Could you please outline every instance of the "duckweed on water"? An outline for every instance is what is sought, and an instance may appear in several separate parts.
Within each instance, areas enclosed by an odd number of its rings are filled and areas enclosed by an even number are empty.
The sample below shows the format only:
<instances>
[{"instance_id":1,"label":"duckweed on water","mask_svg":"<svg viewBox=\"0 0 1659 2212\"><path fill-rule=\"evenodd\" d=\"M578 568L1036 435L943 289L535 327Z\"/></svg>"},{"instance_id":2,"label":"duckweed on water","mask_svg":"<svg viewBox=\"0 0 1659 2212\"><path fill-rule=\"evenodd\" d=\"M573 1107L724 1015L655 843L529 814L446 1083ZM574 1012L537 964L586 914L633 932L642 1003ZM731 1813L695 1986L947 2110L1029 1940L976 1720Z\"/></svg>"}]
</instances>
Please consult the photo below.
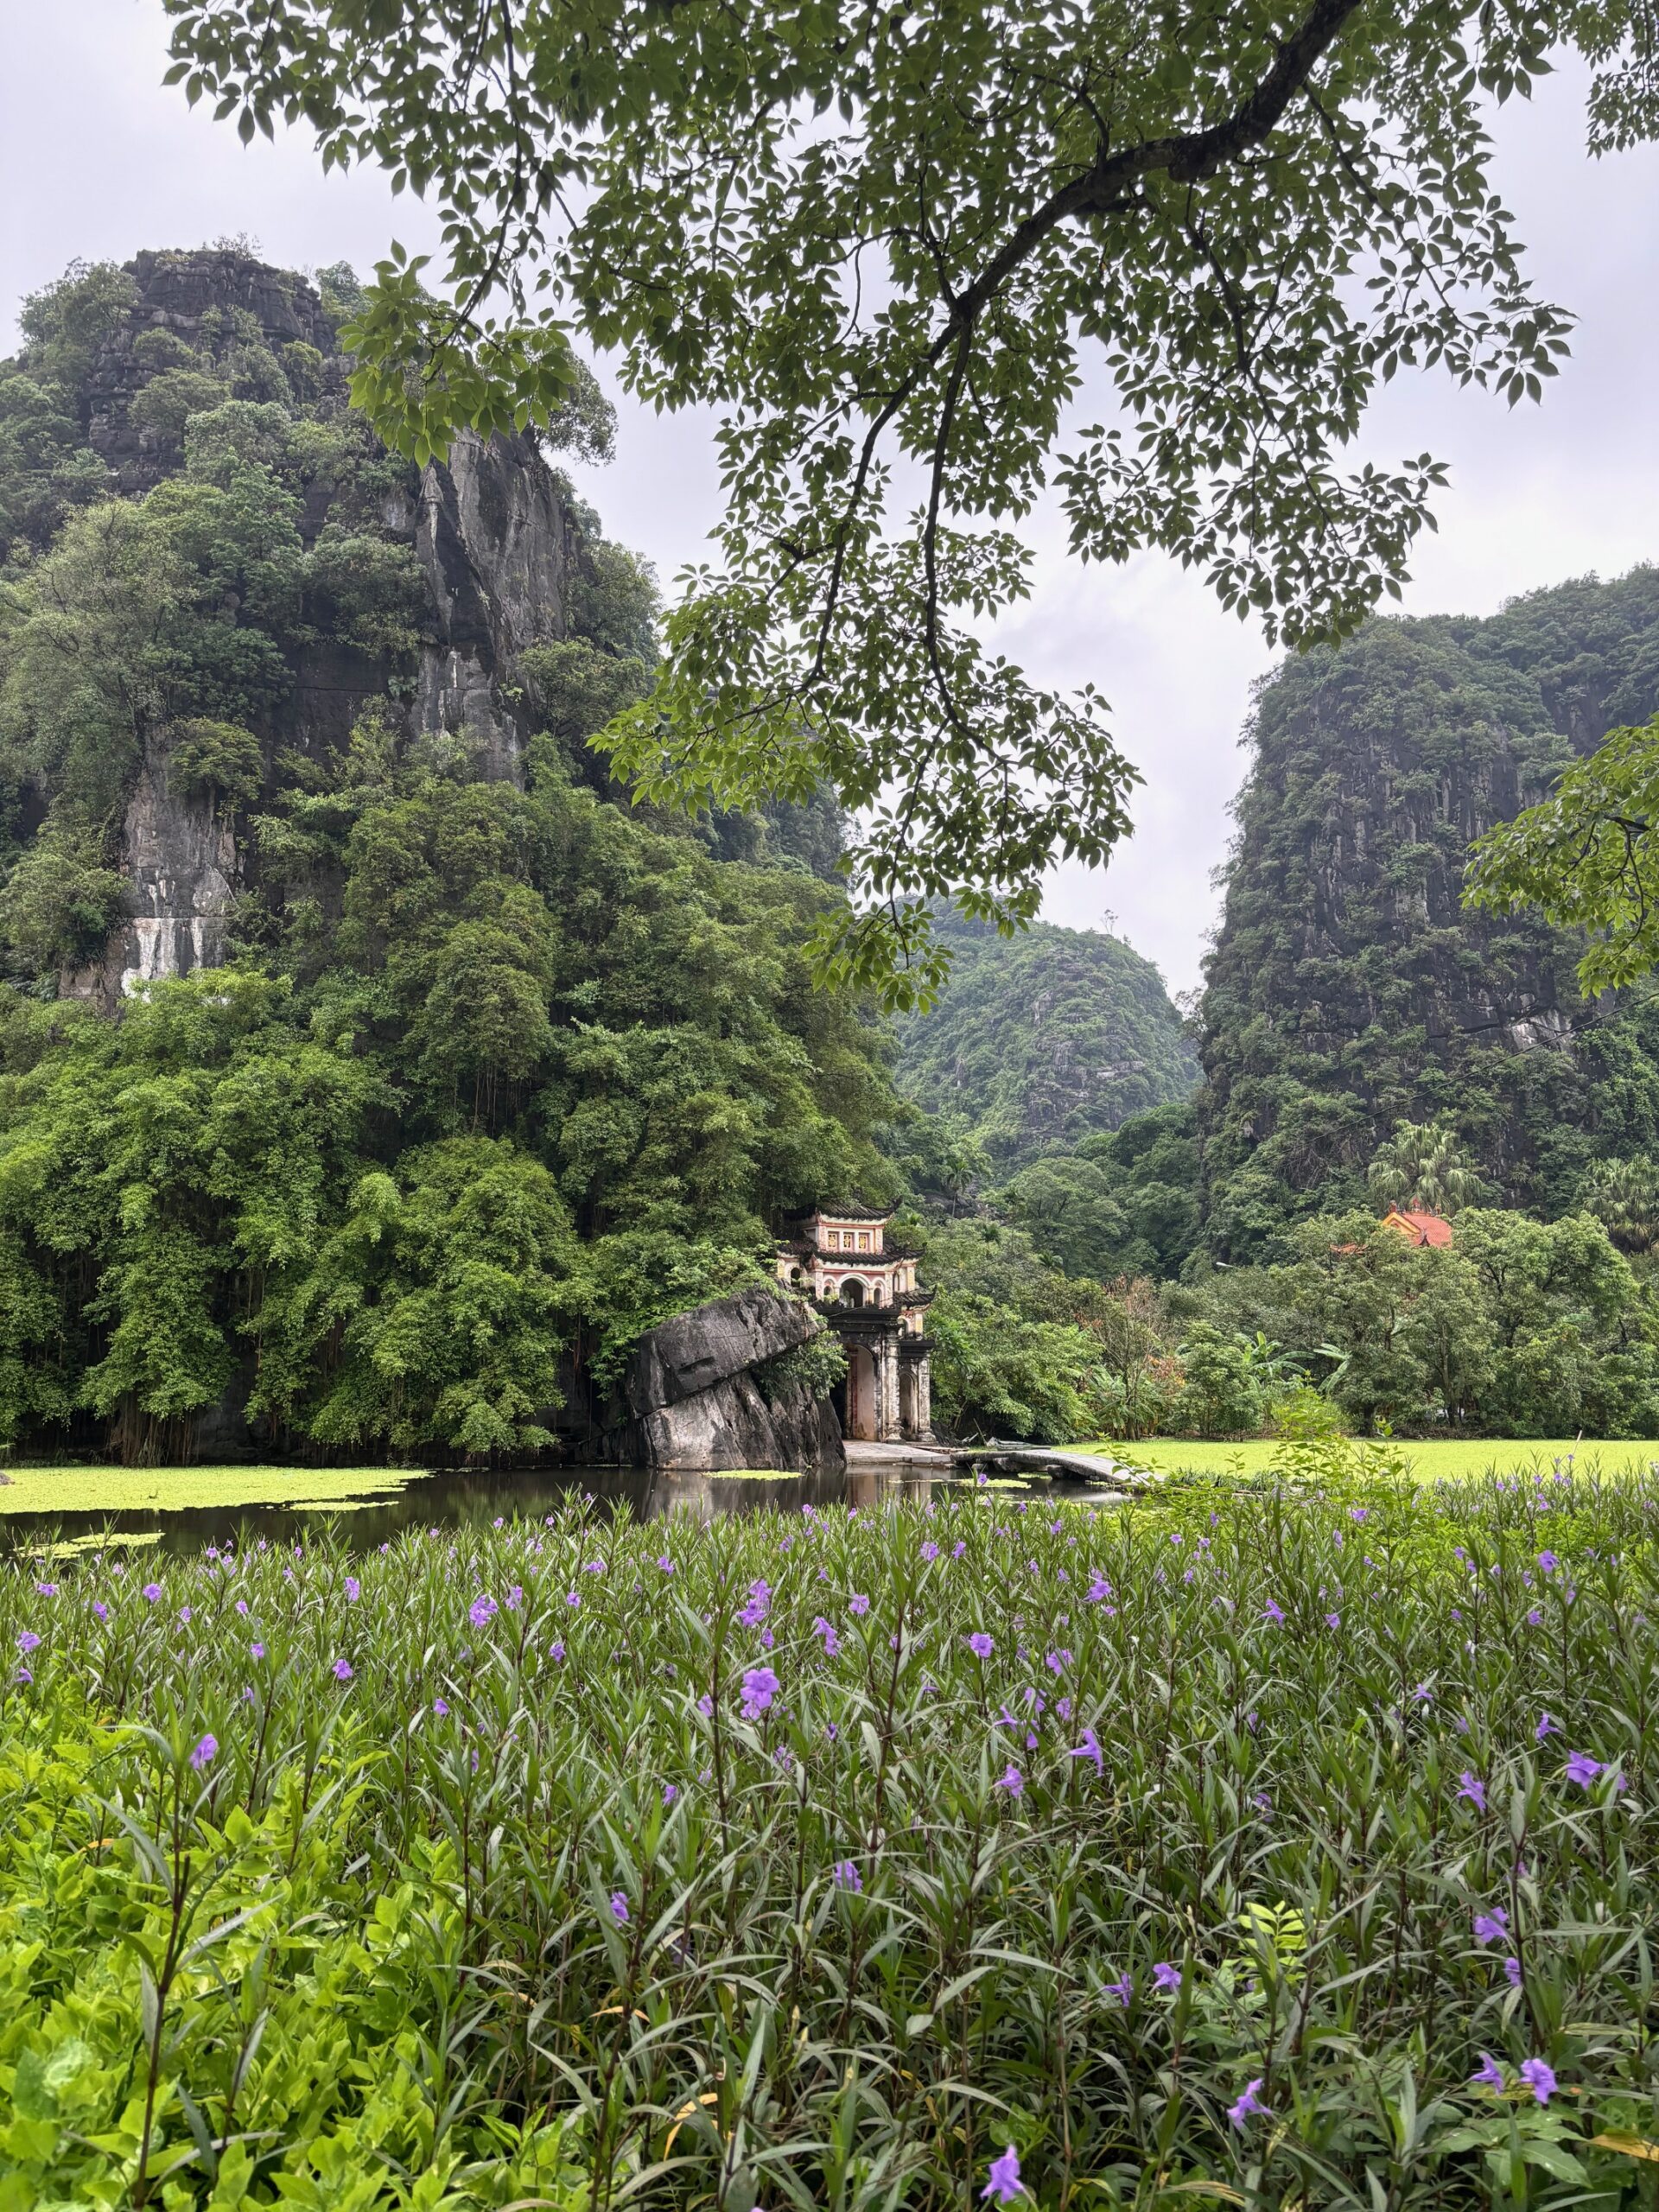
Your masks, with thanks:
<instances>
[{"instance_id":1,"label":"duckweed on water","mask_svg":"<svg viewBox=\"0 0 1659 2212\"><path fill-rule=\"evenodd\" d=\"M1179 1488L1114 1512L957 1491L937 1504L633 1525L583 1514L416 1533L364 1554L340 1537L175 1560L106 1554L0 1567L0 2212L47 2204L346 2208L963 2207L983 2195L1055 2208L1190 2202L1409 2208L1650 2201L1658 2118L1651 2031L1659 1483L1526 1477L1431 1493L1382 1480L1291 1494Z\"/></svg>"},{"instance_id":2,"label":"duckweed on water","mask_svg":"<svg viewBox=\"0 0 1659 2212\"><path fill-rule=\"evenodd\" d=\"M299 1508L326 1506L336 1511L396 1496L423 1470L389 1470L385 1467L310 1469L289 1465L129 1468L98 1465L74 1466L7 1466L0 1495L0 1524L12 1516L251 1508L270 1505Z\"/></svg>"}]
</instances>

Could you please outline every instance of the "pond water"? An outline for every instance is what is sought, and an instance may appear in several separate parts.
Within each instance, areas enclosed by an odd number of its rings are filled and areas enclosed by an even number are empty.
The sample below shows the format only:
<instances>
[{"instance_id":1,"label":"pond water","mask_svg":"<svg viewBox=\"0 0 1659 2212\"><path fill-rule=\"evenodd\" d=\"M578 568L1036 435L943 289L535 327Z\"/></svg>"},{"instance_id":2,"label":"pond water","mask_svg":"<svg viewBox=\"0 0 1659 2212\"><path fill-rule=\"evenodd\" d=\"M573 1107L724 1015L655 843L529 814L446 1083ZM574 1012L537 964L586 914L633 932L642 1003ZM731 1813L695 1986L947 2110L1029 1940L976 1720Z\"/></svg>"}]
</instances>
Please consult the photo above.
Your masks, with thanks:
<instances>
[{"instance_id":1,"label":"pond water","mask_svg":"<svg viewBox=\"0 0 1659 2212\"><path fill-rule=\"evenodd\" d=\"M639 1520L687 1512L702 1520L765 1508L798 1512L803 1506L855 1505L864 1509L893 1498L925 1499L947 1487L973 1486L972 1478L868 1465L833 1474L743 1474L573 1465L553 1471L445 1471L385 1478L380 1485L366 1472L359 1495L312 1503L194 1503L173 1509L5 1512L0 1490L0 1547L27 1549L113 1538L180 1553L194 1553L207 1544L292 1538L332 1523L355 1549L375 1548L410 1528L434 1527L514 1516L541 1517L584 1497L601 1513L626 1512ZM996 1490L1102 1502L1109 1495L1087 1484L999 1479Z\"/></svg>"}]
</instances>

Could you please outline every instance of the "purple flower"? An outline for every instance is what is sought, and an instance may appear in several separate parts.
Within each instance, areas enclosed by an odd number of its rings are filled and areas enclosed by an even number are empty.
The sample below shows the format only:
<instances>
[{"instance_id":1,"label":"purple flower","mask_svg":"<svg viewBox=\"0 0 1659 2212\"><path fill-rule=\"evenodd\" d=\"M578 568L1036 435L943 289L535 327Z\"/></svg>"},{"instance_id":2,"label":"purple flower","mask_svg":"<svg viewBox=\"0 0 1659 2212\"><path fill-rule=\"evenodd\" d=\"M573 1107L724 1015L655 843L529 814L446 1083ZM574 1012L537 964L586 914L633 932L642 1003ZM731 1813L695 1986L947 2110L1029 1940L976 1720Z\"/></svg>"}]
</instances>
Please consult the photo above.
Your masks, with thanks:
<instances>
[{"instance_id":1,"label":"purple flower","mask_svg":"<svg viewBox=\"0 0 1659 2212\"><path fill-rule=\"evenodd\" d=\"M1020 1770L1010 1761L1007 1766L1003 1775L998 1777L994 1786L1007 1792L1013 1798L1017 1798L1023 1793L1024 1783Z\"/></svg>"},{"instance_id":2,"label":"purple flower","mask_svg":"<svg viewBox=\"0 0 1659 2212\"><path fill-rule=\"evenodd\" d=\"M574 1591L567 1592L565 1601L569 1607L576 1608L581 1605L582 1600L579 1593Z\"/></svg>"},{"instance_id":3,"label":"purple flower","mask_svg":"<svg viewBox=\"0 0 1659 2212\"><path fill-rule=\"evenodd\" d=\"M1547 2105L1558 2087L1556 2076L1552 2068L1544 2060L1534 2058L1523 2061L1519 2069L1521 2079L1532 2091L1539 2106Z\"/></svg>"},{"instance_id":4,"label":"purple flower","mask_svg":"<svg viewBox=\"0 0 1659 2212\"><path fill-rule=\"evenodd\" d=\"M1071 1650L1064 1648L1048 1653L1045 1664L1057 1676L1063 1672L1065 1667L1072 1662L1073 1656Z\"/></svg>"},{"instance_id":5,"label":"purple flower","mask_svg":"<svg viewBox=\"0 0 1659 2212\"><path fill-rule=\"evenodd\" d=\"M1470 1802L1478 1811L1484 1812L1486 1808L1486 1798L1484 1783L1471 1770L1465 1770L1460 1774L1458 1797Z\"/></svg>"},{"instance_id":6,"label":"purple flower","mask_svg":"<svg viewBox=\"0 0 1659 2212\"><path fill-rule=\"evenodd\" d=\"M474 1599L468 1610L468 1619L474 1630L483 1630L498 1610L497 1603L492 1596L483 1594Z\"/></svg>"},{"instance_id":7,"label":"purple flower","mask_svg":"<svg viewBox=\"0 0 1659 2212\"><path fill-rule=\"evenodd\" d=\"M664 1808L671 1807L678 1796L678 1787L674 1783L669 1782L664 1785L662 1795L662 1802Z\"/></svg>"},{"instance_id":8,"label":"purple flower","mask_svg":"<svg viewBox=\"0 0 1659 2212\"><path fill-rule=\"evenodd\" d=\"M1522 1972L1520 1960L1516 1956L1507 1956L1503 1962L1503 1972L1511 1986L1519 1990L1522 1985Z\"/></svg>"},{"instance_id":9,"label":"purple flower","mask_svg":"<svg viewBox=\"0 0 1659 2212\"><path fill-rule=\"evenodd\" d=\"M849 1859L836 1862L832 1871L832 1878L836 1888L854 1892L861 1892L862 1885L861 1874L855 1862Z\"/></svg>"},{"instance_id":10,"label":"purple flower","mask_svg":"<svg viewBox=\"0 0 1659 2212\"><path fill-rule=\"evenodd\" d=\"M343 1683L347 1682L353 1679L353 1671L349 1662L343 1657L339 1657L334 1662L332 1670L335 1678Z\"/></svg>"},{"instance_id":11,"label":"purple flower","mask_svg":"<svg viewBox=\"0 0 1659 2212\"><path fill-rule=\"evenodd\" d=\"M32 1630L25 1630L19 1633L16 1641L18 1650L25 1656L39 1647L41 1641L40 1636Z\"/></svg>"},{"instance_id":12,"label":"purple flower","mask_svg":"<svg viewBox=\"0 0 1659 2212\"><path fill-rule=\"evenodd\" d=\"M751 1628L758 1626L764 1621L769 1610L771 1595L770 1586L763 1580L759 1580L751 1585L748 1601L736 1617L741 1625Z\"/></svg>"},{"instance_id":13,"label":"purple flower","mask_svg":"<svg viewBox=\"0 0 1659 2212\"><path fill-rule=\"evenodd\" d=\"M1478 1913L1474 1916L1473 1931L1476 1940L1482 1944L1496 1944L1506 1937L1508 1930L1508 1912L1500 1907L1489 1913Z\"/></svg>"},{"instance_id":14,"label":"purple flower","mask_svg":"<svg viewBox=\"0 0 1659 2212\"><path fill-rule=\"evenodd\" d=\"M199 1772L206 1769L217 1754L219 1747L216 1738L210 1733L205 1733L189 1754L189 1763L193 1769Z\"/></svg>"},{"instance_id":15,"label":"purple flower","mask_svg":"<svg viewBox=\"0 0 1659 2212\"><path fill-rule=\"evenodd\" d=\"M714 1707L712 1694L706 1693L697 1700L697 1710L705 1718L712 1717Z\"/></svg>"},{"instance_id":16,"label":"purple flower","mask_svg":"<svg viewBox=\"0 0 1659 2212\"><path fill-rule=\"evenodd\" d=\"M1088 1599L1092 1602L1099 1602L1113 1595L1112 1586L1103 1575L1096 1573L1087 1594Z\"/></svg>"},{"instance_id":17,"label":"purple flower","mask_svg":"<svg viewBox=\"0 0 1659 2212\"><path fill-rule=\"evenodd\" d=\"M999 2205L1008 2205L1025 2191L1020 2178L1019 2158L1014 2146L1009 2145L1001 2155L992 2162L987 2183L980 2193L982 2200L993 2199Z\"/></svg>"},{"instance_id":18,"label":"purple flower","mask_svg":"<svg viewBox=\"0 0 1659 2212\"><path fill-rule=\"evenodd\" d=\"M1535 1607L1529 1610L1527 1615L1528 1624L1535 1627L1541 1625L1542 1622L1542 1615L1541 1610Z\"/></svg>"},{"instance_id":19,"label":"purple flower","mask_svg":"<svg viewBox=\"0 0 1659 2212\"><path fill-rule=\"evenodd\" d=\"M1153 1974L1155 1986L1161 1991L1173 1993L1180 1989L1183 1978L1181 1969L1172 1962L1159 1962L1154 1965Z\"/></svg>"},{"instance_id":20,"label":"purple flower","mask_svg":"<svg viewBox=\"0 0 1659 2212\"><path fill-rule=\"evenodd\" d=\"M1276 1624L1282 1624L1285 1618L1285 1614L1275 1600L1269 1599L1262 1611L1262 1618Z\"/></svg>"},{"instance_id":21,"label":"purple flower","mask_svg":"<svg viewBox=\"0 0 1659 2212\"><path fill-rule=\"evenodd\" d=\"M671 1556L664 1554L658 1558L657 1564L660 1571L667 1575L676 1572L676 1564Z\"/></svg>"},{"instance_id":22,"label":"purple flower","mask_svg":"<svg viewBox=\"0 0 1659 2212\"><path fill-rule=\"evenodd\" d=\"M344 1584L345 1593L348 1602L354 1603L358 1601L360 1596L360 1584L357 1577L348 1575L345 1578Z\"/></svg>"},{"instance_id":23,"label":"purple flower","mask_svg":"<svg viewBox=\"0 0 1659 2212\"><path fill-rule=\"evenodd\" d=\"M178 1617L181 1624L188 1624L193 1616L193 1609L188 1605L180 1608Z\"/></svg>"},{"instance_id":24,"label":"purple flower","mask_svg":"<svg viewBox=\"0 0 1659 2212\"><path fill-rule=\"evenodd\" d=\"M1479 2054L1482 2064L1470 2078L1471 2084L1478 2084L1500 2092L1504 2087L1504 2078L1501 2068L1491 2055L1483 2051Z\"/></svg>"},{"instance_id":25,"label":"purple flower","mask_svg":"<svg viewBox=\"0 0 1659 2212\"><path fill-rule=\"evenodd\" d=\"M431 1708L435 1716L441 1719L448 1716L450 1710L447 1701L440 1696L434 1699Z\"/></svg>"},{"instance_id":26,"label":"purple flower","mask_svg":"<svg viewBox=\"0 0 1659 2212\"><path fill-rule=\"evenodd\" d=\"M931 1561L939 1556L939 1546L930 1540L923 1544L920 1555L925 1561Z\"/></svg>"},{"instance_id":27,"label":"purple flower","mask_svg":"<svg viewBox=\"0 0 1659 2212\"><path fill-rule=\"evenodd\" d=\"M757 1719L769 1708L780 1687L779 1677L771 1668L763 1666L747 1670L742 1680L742 1717L749 1721Z\"/></svg>"},{"instance_id":28,"label":"purple flower","mask_svg":"<svg viewBox=\"0 0 1659 2212\"><path fill-rule=\"evenodd\" d=\"M995 1649L992 1637L982 1631L976 1631L969 1636L966 1640L969 1649L976 1657L982 1661L989 1657Z\"/></svg>"},{"instance_id":29,"label":"purple flower","mask_svg":"<svg viewBox=\"0 0 1659 2212\"><path fill-rule=\"evenodd\" d=\"M630 1918L630 1910L628 1902L625 1893L619 1890L612 1894L609 1903L613 1920L619 1924L626 1923Z\"/></svg>"},{"instance_id":30,"label":"purple flower","mask_svg":"<svg viewBox=\"0 0 1659 2212\"><path fill-rule=\"evenodd\" d=\"M1128 2007L1133 1997L1134 1986L1132 1975L1127 1972L1116 1980L1103 1985L1103 1993L1113 1998L1123 2007Z\"/></svg>"},{"instance_id":31,"label":"purple flower","mask_svg":"<svg viewBox=\"0 0 1659 2212\"><path fill-rule=\"evenodd\" d=\"M93 1600L91 1608L95 1617L101 1621L107 1621L109 1615L109 1608L102 1600Z\"/></svg>"},{"instance_id":32,"label":"purple flower","mask_svg":"<svg viewBox=\"0 0 1659 2212\"><path fill-rule=\"evenodd\" d=\"M1573 1751L1569 1754L1566 1771L1567 1779L1587 1789L1604 1771L1603 1764L1582 1751Z\"/></svg>"},{"instance_id":33,"label":"purple flower","mask_svg":"<svg viewBox=\"0 0 1659 2212\"><path fill-rule=\"evenodd\" d=\"M1560 1724L1546 1710L1541 1713L1535 1731L1535 1740L1541 1744L1544 1743L1552 1733L1560 1732Z\"/></svg>"},{"instance_id":34,"label":"purple flower","mask_svg":"<svg viewBox=\"0 0 1659 2212\"><path fill-rule=\"evenodd\" d=\"M1332 1611L1324 1616L1326 1625L1334 1630L1340 1628L1340 1617L1338 1613Z\"/></svg>"},{"instance_id":35,"label":"purple flower","mask_svg":"<svg viewBox=\"0 0 1659 2212\"><path fill-rule=\"evenodd\" d=\"M1087 1758L1093 1763L1098 1778L1103 1775L1103 1756L1095 1731L1091 1726L1084 1728L1083 1742L1068 1753L1072 1759Z\"/></svg>"},{"instance_id":36,"label":"purple flower","mask_svg":"<svg viewBox=\"0 0 1659 2212\"><path fill-rule=\"evenodd\" d=\"M265 1647L262 1642L256 1641L250 1645L250 1656L256 1660L263 1660L266 1655Z\"/></svg>"},{"instance_id":37,"label":"purple flower","mask_svg":"<svg viewBox=\"0 0 1659 2212\"><path fill-rule=\"evenodd\" d=\"M163 1594L161 1587L158 1584L152 1582L143 1586L142 1595L151 1604L158 1602Z\"/></svg>"},{"instance_id":38,"label":"purple flower","mask_svg":"<svg viewBox=\"0 0 1659 2212\"><path fill-rule=\"evenodd\" d=\"M855 1592L849 1599L849 1609L854 1615L861 1617L868 1613L870 1608L870 1600L868 1597Z\"/></svg>"},{"instance_id":39,"label":"purple flower","mask_svg":"<svg viewBox=\"0 0 1659 2212\"><path fill-rule=\"evenodd\" d=\"M37 1580L35 1586L36 1593L45 1598L55 1598L59 1593L60 1586L54 1582L42 1581Z\"/></svg>"},{"instance_id":40,"label":"purple flower","mask_svg":"<svg viewBox=\"0 0 1659 2212\"><path fill-rule=\"evenodd\" d=\"M566 1656L566 1648L563 1639L556 1638L550 1648L550 1656L555 1663L562 1663Z\"/></svg>"},{"instance_id":41,"label":"purple flower","mask_svg":"<svg viewBox=\"0 0 1659 2212\"><path fill-rule=\"evenodd\" d=\"M1539 1567L1546 1576L1553 1574L1559 1567L1560 1563L1557 1555L1551 1550L1546 1549L1538 1555Z\"/></svg>"},{"instance_id":42,"label":"purple flower","mask_svg":"<svg viewBox=\"0 0 1659 2212\"><path fill-rule=\"evenodd\" d=\"M818 1634L823 1637L824 1652L826 1657L833 1657L838 1654L840 1648L840 1641L837 1630L823 1616L815 1618L813 1624L814 1632Z\"/></svg>"},{"instance_id":43,"label":"purple flower","mask_svg":"<svg viewBox=\"0 0 1659 2212\"><path fill-rule=\"evenodd\" d=\"M1262 2077L1255 2077L1248 2083L1237 2100L1229 2109L1229 2118L1234 2129L1242 2133L1252 2115L1270 2116L1271 2107L1262 2103L1257 2094L1262 2087Z\"/></svg>"}]
</instances>

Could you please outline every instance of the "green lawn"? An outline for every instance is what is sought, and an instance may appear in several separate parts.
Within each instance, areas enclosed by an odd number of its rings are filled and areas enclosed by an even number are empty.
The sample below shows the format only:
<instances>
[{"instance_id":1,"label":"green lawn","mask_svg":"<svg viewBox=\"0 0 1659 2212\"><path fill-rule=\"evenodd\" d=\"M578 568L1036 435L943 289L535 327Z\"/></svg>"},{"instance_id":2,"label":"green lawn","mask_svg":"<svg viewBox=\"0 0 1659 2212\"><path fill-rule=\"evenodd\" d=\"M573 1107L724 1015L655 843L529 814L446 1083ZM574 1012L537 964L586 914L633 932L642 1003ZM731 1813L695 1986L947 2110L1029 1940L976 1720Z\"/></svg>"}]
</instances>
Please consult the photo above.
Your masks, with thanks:
<instances>
[{"instance_id":1,"label":"green lawn","mask_svg":"<svg viewBox=\"0 0 1659 2212\"><path fill-rule=\"evenodd\" d=\"M1554 1459L1572 1453L1580 1470L1594 1465L1608 1473L1646 1465L1659 1458L1659 1440L1601 1441L1595 1440L1401 1440L1397 1446L1408 1458L1414 1475L1421 1481L1478 1476L1491 1471L1507 1472L1539 1467L1548 1471ZM1274 1440L1221 1442L1159 1438L1134 1443L1098 1441L1079 1447L1109 1455L1126 1465L1163 1472L1257 1473L1271 1471L1282 1447Z\"/></svg>"},{"instance_id":2,"label":"green lawn","mask_svg":"<svg viewBox=\"0 0 1659 2212\"><path fill-rule=\"evenodd\" d=\"M336 1510L396 1496L421 1470L375 1467L317 1470L281 1466L201 1465L187 1468L132 1469L92 1465L6 1467L0 1491L0 1522L9 1516L268 1506L327 1506Z\"/></svg>"}]
</instances>

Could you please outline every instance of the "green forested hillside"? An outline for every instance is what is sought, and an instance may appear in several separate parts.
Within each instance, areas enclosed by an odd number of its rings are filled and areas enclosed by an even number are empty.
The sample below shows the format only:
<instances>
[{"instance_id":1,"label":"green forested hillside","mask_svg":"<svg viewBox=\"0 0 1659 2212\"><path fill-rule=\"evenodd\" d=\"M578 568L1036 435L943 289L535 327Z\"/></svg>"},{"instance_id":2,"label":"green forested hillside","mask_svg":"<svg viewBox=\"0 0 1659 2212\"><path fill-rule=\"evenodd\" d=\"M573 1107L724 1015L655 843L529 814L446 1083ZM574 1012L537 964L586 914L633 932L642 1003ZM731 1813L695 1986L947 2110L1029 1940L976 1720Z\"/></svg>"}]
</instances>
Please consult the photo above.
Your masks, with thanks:
<instances>
[{"instance_id":1,"label":"green forested hillside","mask_svg":"<svg viewBox=\"0 0 1659 2212\"><path fill-rule=\"evenodd\" d=\"M1559 768L1618 724L1645 721L1659 705L1659 569L1646 567L1611 583L1586 579L1518 599L1494 618L1374 621L1345 645L1287 662L1260 694L1222 923L1201 1008L1205 1083L1197 1109L1206 1240L1216 1255L1235 1260L1282 1247L1295 1220L1363 1197L1367 1161L1401 1120L1448 1119L1498 1198L1551 1216L1577 1203L1591 1162L1659 1148L1659 1005L1649 989L1586 1004L1573 982L1577 945L1528 915L1497 920L1462 910L1465 849L1476 834L1540 795Z\"/></svg>"},{"instance_id":2,"label":"green forested hillside","mask_svg":"<svg viewBox=\"0 0 1659 2212\"><path fill-rule=\"evenodd\" d=\"M332 330L348 271L321 288L225 252L77 271L26 307L23 351L0 370L0 1444L111 1443L129 1458L183 1454L251 1417L264 1441L319 1452L524 1450L541 1441L577 1382L606 1376L641 1325L753 1275L768 1229L791 1208L893 1187L870 1134L891 1103L880 1034L850 1001L812 991L801 946L824 901L834 823L812 813L678 831L609 802L582 741L642 685L656 601L650 580L531 448L418 472L380 449L348 411ZM603 403L587 392L558 435L603 446Z\"/></svg>"},{"instance_id":3,"label":"green forested hillside","mask_svg":"<svg viewBox=\"0 0 1659 2212\"><path fill-rule=\"evenodd\" d=\"M938 925L954 957L951 973L937 1004L929 1013L907 1017L899 1026L899 1079L902 1089L932 1113L957 1117L983 1151L990 1171L1006 1175L1045 1154L1073 1149L1086 1138L1115 1129L1130 1116L1185 1095L1198 1078L1194 1052L1157 969L1118 938L1039 923L1010 940L991 927L953 916Z\"/></svg>"}]
</instances>

